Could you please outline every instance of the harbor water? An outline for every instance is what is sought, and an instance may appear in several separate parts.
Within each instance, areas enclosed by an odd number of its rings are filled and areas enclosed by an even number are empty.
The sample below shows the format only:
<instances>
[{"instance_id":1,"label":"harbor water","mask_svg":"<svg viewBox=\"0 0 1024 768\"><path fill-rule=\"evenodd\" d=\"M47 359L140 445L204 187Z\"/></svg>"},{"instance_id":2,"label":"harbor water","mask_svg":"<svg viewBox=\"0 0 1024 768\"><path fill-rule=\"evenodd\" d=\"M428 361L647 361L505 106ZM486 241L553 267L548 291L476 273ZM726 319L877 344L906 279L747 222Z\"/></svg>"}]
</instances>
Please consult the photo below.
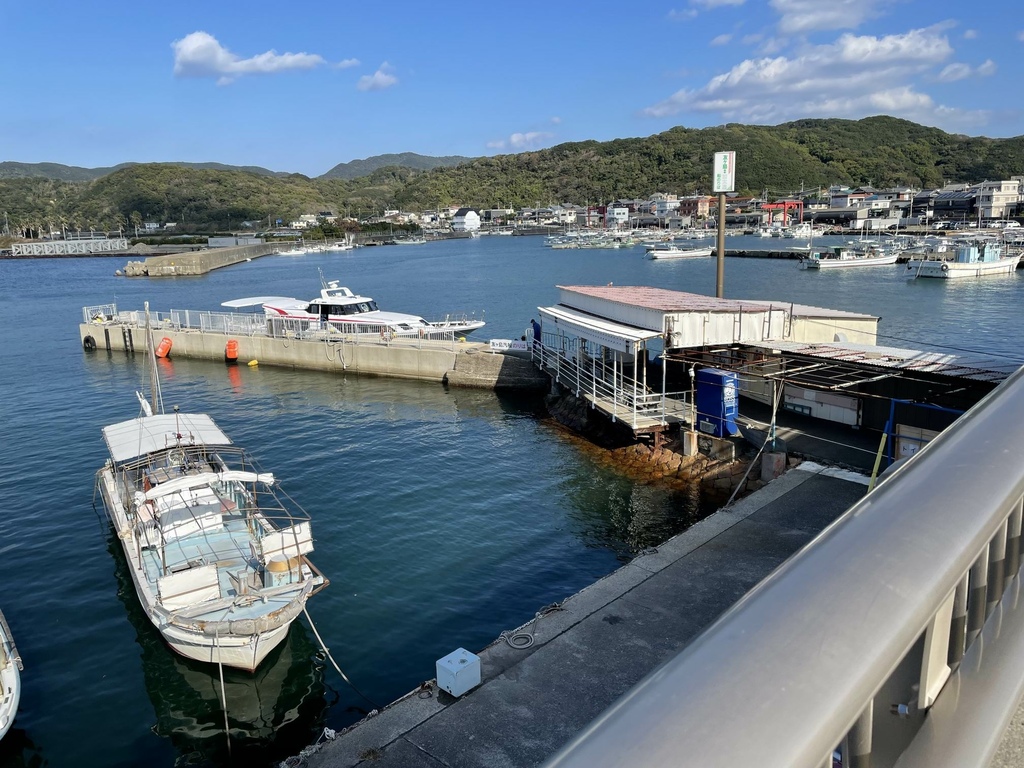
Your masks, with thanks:
<instances>
[{"instance_id":1,"label":"harbor water","mask_svg":"<svg viewBox=\"0 0 1024 768\"><path fill-rule=\"evenodd\" d=\"M78 333L82 306L115 302L120 309L219 309L222 301L249 296L315 297L320 288L318 271L389 308L439 319L452 312L487 312L479 339L520 337L541 306L558 302L557 285L646 285L714 295L715 260L651 261L638 249L550 250L539 236L483 238L258 259L196 278L129 279L114 276L124 257L0 261L0 319L7 330L0 348L0 426L0 601L25 662L18 720L0 744L0 766L270 765L296 753L328 728L339 729L434 677L435 661L459 647L475 651L619 566L637 552L682 530L705 511L690 507L689 495L635 482L609 468L599 451L547 420L541 397L445 388L427 383L171 359L160 362L165 405L209 413L235 442L248 448L312 516L316 548L311 558L332 583L307 606L316 628L357 690L345 683L327 662L305 617L294 622L287 640L254 675L225 670L227 731L217 668L185 661L171 653L141 611L117 542L94 496L94 474L106 458L100 428L139 413L134 391L147 385L143 358L81 350ZM1024 277L1014 275L948 282L909 279L905 265L818 273L800 270L793 260L727 259L725 296L814 305L881 315L879 344L936 351L980 351L1019 362L1024 338L1018 319ZM735 237L728 247L761 247Z\"/></svg>"}]
</instances>

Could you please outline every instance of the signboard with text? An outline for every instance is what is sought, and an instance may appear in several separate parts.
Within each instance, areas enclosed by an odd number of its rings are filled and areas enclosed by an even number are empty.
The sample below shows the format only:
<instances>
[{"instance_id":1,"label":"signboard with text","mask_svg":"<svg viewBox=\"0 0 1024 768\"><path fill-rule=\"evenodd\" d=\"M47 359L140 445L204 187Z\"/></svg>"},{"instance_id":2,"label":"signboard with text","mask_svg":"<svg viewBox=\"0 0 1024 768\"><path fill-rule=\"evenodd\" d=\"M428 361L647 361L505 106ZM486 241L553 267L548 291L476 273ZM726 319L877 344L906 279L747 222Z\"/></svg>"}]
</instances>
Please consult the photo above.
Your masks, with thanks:
<instances>
[{"instance_id":1,"label":"signboard with text","mask_svg":"<svg viewBox=\"0 0 1024 768\"><path fill-rule=\"evenodd\" d=\"M528 351L530 347L528 341L520 340L498 339L494 339L490 340L490 351L504 351L508 350L523 351Z\"/></svg>"},{"instance_id":2,"label":"signboard with text","mask_svg":"<svg viewBox=\"0 0 1024 768\"><path fill-rule=\"evenodd\" d=\"M735 152L719 152L714 154L713 179L713 192L719 193L724 192L735 192Z\"/></svg>"}]
</instances>

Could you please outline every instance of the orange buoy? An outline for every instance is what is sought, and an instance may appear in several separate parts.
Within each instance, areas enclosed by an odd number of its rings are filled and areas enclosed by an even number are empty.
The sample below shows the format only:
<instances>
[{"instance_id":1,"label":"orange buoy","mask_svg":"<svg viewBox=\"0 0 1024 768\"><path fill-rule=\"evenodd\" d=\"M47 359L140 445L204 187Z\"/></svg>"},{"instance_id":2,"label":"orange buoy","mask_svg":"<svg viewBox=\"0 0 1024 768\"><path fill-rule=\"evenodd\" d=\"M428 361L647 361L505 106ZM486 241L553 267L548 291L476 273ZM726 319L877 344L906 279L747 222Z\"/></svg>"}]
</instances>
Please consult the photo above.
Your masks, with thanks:
<instances>
[{"instance_id":1,"label":"orange buoy","mask_svg":"<svg viewBox=\"0 0 1024 768\"><path fill-rule=\"evenodd\" d=\"M156 357L161 358L165 358L169 356L173 341L168 337L163 337L155 352Z\"/></svg>"},{"instance_id":2,"label":"orange buoy","mask_svg":"<svg viewBox=\"0 0 1024 768\"><path fill-rule=\"evenodd\" d=\"M225 359L229 362L237 362L238 356L238 344L237 340L232 339L227 341L225 351Z\"/></svg>"}]
</instances>

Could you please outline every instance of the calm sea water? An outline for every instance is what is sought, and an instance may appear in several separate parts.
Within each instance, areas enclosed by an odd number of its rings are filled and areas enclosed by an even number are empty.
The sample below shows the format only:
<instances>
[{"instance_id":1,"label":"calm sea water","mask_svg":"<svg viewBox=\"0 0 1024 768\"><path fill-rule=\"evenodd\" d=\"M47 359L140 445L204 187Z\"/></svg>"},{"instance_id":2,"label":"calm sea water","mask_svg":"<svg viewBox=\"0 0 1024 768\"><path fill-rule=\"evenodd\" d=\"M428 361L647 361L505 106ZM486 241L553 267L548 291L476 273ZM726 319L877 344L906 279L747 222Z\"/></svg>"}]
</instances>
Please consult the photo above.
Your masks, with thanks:
<instances>
[{"instance_id":1,"label":"calm sea water","mask_svg":"<svg viewBox=\"0 0 1024 768\"><path fill-rule=\"evenodd\" d=\"M236 442L249 448L312 515L316 542L314 561L333 584L309 604L310 615L358 694L327 665L305 620L294 623L286 644L253 675L225 671L231 751L228 755L216 670L184 661L170 652L140 610L118 545L94 503L94 474L106 457L100 428L138 413L134 393L146 378L142 359L81 351L77 329L83 305L116 302L121 309L216 309L221 301L252 295L316 296L320 287L317 269L388 308L436 318L452 311L487 312L481 339L519 337L541 306L558 302L557 284L646 285L714 294L715 261L649 261L637 250L552 251L538 238L490 238L293 257L268 257L195 278L129 280L113 276L123 258L0 261L0 320L7 331L0 346L0 600L25 661L22 702L15 727L0 744L0 765L72 766L268 765L300 750L326 727L341 728L434 676L434 661L460 646L478 651L503 631L527 622L540 607L574 593L648 546L687 526L696 514L681 495L633 482L605 468L597 456L544 419L538 399L445 389L442 385L173 360L161 366L166 404L210 413ZM801 272L793 261L728 259L726 296L806 303L881 315L881 343L922 348L928 343L1022 358L1018 308L1024 283L1018 275L967 281L907 281L904 266L835 273Z\"/></svg>"}]
</instances>

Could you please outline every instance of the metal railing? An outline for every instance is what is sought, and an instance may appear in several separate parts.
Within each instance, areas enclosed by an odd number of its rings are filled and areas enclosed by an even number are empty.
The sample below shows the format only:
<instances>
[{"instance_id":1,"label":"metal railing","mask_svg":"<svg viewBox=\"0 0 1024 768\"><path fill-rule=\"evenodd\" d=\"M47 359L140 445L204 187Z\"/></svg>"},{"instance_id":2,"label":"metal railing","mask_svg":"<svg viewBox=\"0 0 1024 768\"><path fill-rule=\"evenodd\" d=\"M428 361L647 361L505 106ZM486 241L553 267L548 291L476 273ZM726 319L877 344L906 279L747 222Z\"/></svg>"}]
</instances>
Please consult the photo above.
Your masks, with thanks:
<instances>
[{"instance_id":1,"label":"metal railing","mask_svg":"<svg viewBox=\"0 0 1024 768\"><path fill-rule=\"evenodd\" d=\"M535 339L532 348L533 361L557 382L574 393L576 397L589 397L592 402L617 420L623 421L636 429L642 420L654 420L666 425L669 416L678 418L681 414L690 415L690 396L688 392L660 393L624 374L622 370L608 365L605 361L582 353L580 349L562 350L547 346Z\"/></svg>"},{"instance_id":2,"label":"metal railing","mask_svg":"<svg viewBox=\"0 0 1024 768\"><path fill-rule=\"evenodd\" d=\"M441 328L426 331L421 335L419 329L405 331L381 324L328 322L268 317L262 314L217 312L173 309L166 313L149 311L149 323L154 330L195 331L236 336L286 338L290 339L340 342L358 345L377 345L454 350L461 341L454 331ZM118 311L114 304L83 307L83 321L87 323L109 322L143 328L146 322L146 312L142 310Z\"/></svg>"},{"instance_id":3,"label":"metal railing","mask_svg":"<svg viewBox=\"0 0 1024 768\"><path fill-rule=\"evenodd\" d=\"M1024 597L1020 585L1022 507L1024 500L1024 373L1018 371L761 583L674 658L633 687L547 763L550 768L617 766L776 766L814 768L833 765L833 750L840 750L843 767L955 768L985 765L991 760L1024 692Z\"/></svg>"}]
</instances>

